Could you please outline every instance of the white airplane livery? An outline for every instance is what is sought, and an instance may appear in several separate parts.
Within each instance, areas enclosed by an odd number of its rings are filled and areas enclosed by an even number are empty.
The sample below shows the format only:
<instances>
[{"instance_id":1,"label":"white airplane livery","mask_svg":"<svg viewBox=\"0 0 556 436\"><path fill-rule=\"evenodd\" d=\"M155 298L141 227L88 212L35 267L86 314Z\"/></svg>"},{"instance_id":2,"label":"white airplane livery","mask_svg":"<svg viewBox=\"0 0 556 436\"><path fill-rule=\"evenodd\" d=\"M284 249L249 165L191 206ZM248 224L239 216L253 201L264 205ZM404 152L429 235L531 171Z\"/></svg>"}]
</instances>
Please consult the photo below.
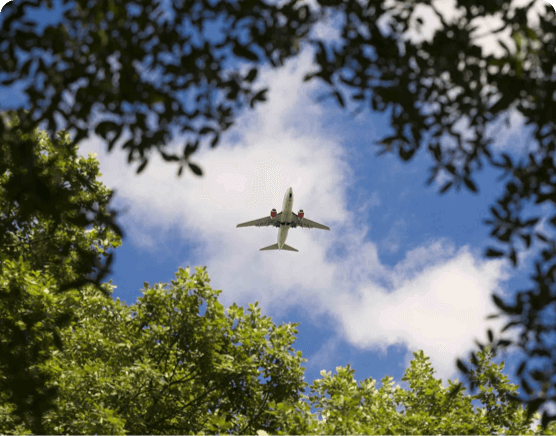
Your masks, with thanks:
<instances>
[{"instance_id":1,"label":"white airplane livery","mask_svg":"<svg viewBox=\"0 0 556 436\"><path fill-rule=\"evenodd\" d=\"M260 249L260 251L269 250L285 250L298 252L298 250L285 244L289 228L301 227L302 228L314 228L326 230L331 230L327 226L314 222L305 218L303 210L299 210L298 214L292 212L293 199L294 199L291 186L286 192L283 202L282 212L277 213L275 209L271 209L270 216L239 224L235 228L254 226L258 227L265 226L274 226L279 228L278 233L278 243Z\"/></svg>"}]
</instances>

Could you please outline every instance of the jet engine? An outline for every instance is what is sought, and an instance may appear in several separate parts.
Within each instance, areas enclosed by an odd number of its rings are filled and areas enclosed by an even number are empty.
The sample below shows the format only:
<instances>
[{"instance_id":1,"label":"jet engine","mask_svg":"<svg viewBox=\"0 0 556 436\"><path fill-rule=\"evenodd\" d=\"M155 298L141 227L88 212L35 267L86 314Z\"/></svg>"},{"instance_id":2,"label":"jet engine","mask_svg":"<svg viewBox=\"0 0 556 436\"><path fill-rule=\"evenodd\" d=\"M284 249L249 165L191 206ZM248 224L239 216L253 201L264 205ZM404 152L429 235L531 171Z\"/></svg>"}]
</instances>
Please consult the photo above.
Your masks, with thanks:
<instances>
[{"instance_id":1,"label":"jet engine","mask_svg":"<svg viewBox=\"0 0 556 436\"><path fill-rule=\"evenodd\" d=\"M305 217L304 216L304 212L301 208L298 213L298 217L301 218Z\"/></svg>"},{"instance_id":2,"label":"jet engine","mask_svg":"<svg viewBox=\"0 0 556 436\"><path fill-rule=\"evenodd\" d=\"M271 220L272 219L274 219L276 217L277 213L276 209L273 208L270 213Z\"/></svg>"}]
</instances>

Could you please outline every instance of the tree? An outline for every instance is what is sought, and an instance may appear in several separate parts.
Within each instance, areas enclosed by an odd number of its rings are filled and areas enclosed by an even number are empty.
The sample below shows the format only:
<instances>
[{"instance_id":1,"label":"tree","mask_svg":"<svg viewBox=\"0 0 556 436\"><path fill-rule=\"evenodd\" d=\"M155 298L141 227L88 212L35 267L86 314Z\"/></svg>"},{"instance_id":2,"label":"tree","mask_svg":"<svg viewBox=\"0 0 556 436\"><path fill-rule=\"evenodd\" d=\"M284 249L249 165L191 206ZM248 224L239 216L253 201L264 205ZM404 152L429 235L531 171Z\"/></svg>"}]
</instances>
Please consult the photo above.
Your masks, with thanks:
<instances>
[{"instance_id":1,"label":"tree","mask_svg":"<svg viewBox=\"0 0 556 436\"><path fill-rule=\"evenodd\" d=\"M171 286L159 284L149 287L147 283L136 304L128 305L87 285L75 306L77 320L61 330L62 347L45 365L49 373L57 375L50 383L60 389L55 406L44 418L44 427L47 434L134 434L221 433L252 434L257 428L273 432L279 424L267 407L270 402L297 401L304 387L301 352L292 349L297 324L274 325L269 317L262 316L256 302L246 311L234 304L226 310L216 299L220 291L211 289L205 268L197 268L196 274L190 275L189 269L180 269Z\"/></svg>"},{"instance_id":2,"label":"tree","mask_svg":"<svg viewBox=\"0 0 556 436\"><path fill-rule=\"evenodd\" d=\"M0 283L0 403L6 402L1 413L8 414L17 434L19 425L24 422L29 430L36 434L45 434L42 420L45 413L53 408L58 388L48 383L54 376L44 368L53 351L61 348L60 329L74 319L76 302L71 299L71 289L84 283L96 285L102 274L94 280L89 277L97 269L107 269L99 260L100 255L111 258L106 249L120 245L120 236L105 225L111 192L95 179L99 173L97 159L77 158L75 145L70 147L68 134L62 131L54 141L43 132L23 133L18 127L18 119L13 117L4 120L10 127L8 141L0 143ZM18 153L10 153L18 146L27 147L26 152L32 153L31 168L18 161ZM52 200L52 204L37 202L32 193L42 191ZM79 217L94 208L98 212L94 220L84 220ZM84 227L88 222L93 226L88 231Z\"/></svg>"},{"instance_id":3,"label":"tree","mask_svg":"<svg viewBox=\"0 0 556 436\"><path fill-rule=\"evenodd\" d=\"M0 115L0 125L4 132L0 144L0 264L7 258L17 259L21 256L30 262L31 269L48 268L59 281L60 292L87 283L99 284L109 272L114 254L105 252L116 236L121 238L124 234L115 222L116 212L107 208L113 194L96 179L99 173L97 160L77 158L77 145L72 143L68 131L58 132L53 140L46 132L36 129L27 133L15 111L11 111ZM90 242L95 238L104 242L93 247ZM99 260L99 253L108 259L104 265ZM92 233L88 234L84 229L92 225ZM21 112L25 118L27 112Z\"/></svg>"},{"instance_id":4,"label":"tree","mask_svg":"<svg viewBox=\"0 0 556 436\"><path fill-rule=\"evenodd\" d=\"M55 353L45 366L55 377L50 383L60 389L55 408L45 415L44 426L47 433L102 434L251 433L272 434L556 434L556 424L551 424L544 432L539 424L534 431L530 429L533 417L539 419L540 413L528 418L523 406L511 396L517 389L502 372L504 364L492 364L493 354L488 346L478 354L478 366L471 372L480 389L478 395L468 396L461 382L448 381L449 387L444 389L441 381L433 377L434 371L427 356L421 351L416 352L402 380L409 383L409 391L394 386L393 377L384 376L380 390L372 378L357 383L353 377L355 372L350 366L338 367L335 375L321 371L322 378L313 382L306 396L301 353L292 348L296 332L296 324L274 325L269 317L262 316L257 304L250 305L247 313L234 304L225 310L217 299L221 291L211 289L206 268L196 268L196 274L180 268L171 286L159 284L145 288L137 303L130 306L89 286L85 286L76 306L77 321L62 329L63 349ZM482 406L474 409L472 400L479 400ZM105 284L108 291L115 286Z\"/></svg>"},{"instance_id":5,"label":"tree","mask_svg":"<svg viewBox=\"0 0 556 436\"><path fill-rule=\"evenodd\" d=\"M492 227L491 235L508 247L505 251L491 247L484 253L488 257L506 257L517 267L516 239L529 249L534 241L542 243L541 258L536 264L535 288L518 292L514 305L492 295L502 315L509 319L506 328L521 328L521 341L517 344L506 338L495 339L489 330L489 345L495 350L517 345L531 357L545 358L545 370L530 368L526 358L517 371L526 395L520 399L535 411L545 402L555 400L556 350L545 339L556 327L542 319L542 313L554 300L556 240L533 230L540 218L523 219L520 214L523 200L531 198L538 204L556 204L553 178L556 129L553 121L555 84L553 70L556 43L555 12L547 3L538 28L527 27L526 12L532 2L510 13L510 3L497 0L457 0L462 16L449 24L430 1L404 0L386 8L383 1L319 0L322 10L316 13L294 0L276 6L254 1L212 3L207 0L172 2L172 18L166 18L161 6L150 1L134 9L114 0L90 4L82 0L63 0L65 25L49 26L39 36L33 23L23 19L26 7L41 3L37 0L22 4L8 3L0 33L0 58L6 75L0 86L23 80L30 103L29 115L20 113L23 131L28 132L44 120L52 137L56 129L55 112L74 134L76 144L93 130L107 140L110 150L126 132L133 136L122 145L129 150L129 161L140 158L139 172L146 166L150 149L157 149L165 160L178 162L180 175L185 164L198 176L203 171L188 160L208 134L214 147L221 133L232 125L237 109L264 99L265 89L255 90L253 86L260 63L270 62L274 67L298 53L312 26L328 11L345 16L341 34L344 43L340 48L318 39L308 41L316 46L315 62L319 69L308 73L307 80L319 78L332 87L331 95L344 107L346 101L339 83L353 90L352 99L377 111L390 111L393 134L378 142L382 153L395 150L404 161L410 161L425 140L434 160L429 185L442 170L451 178L439 192L463 186L473 192L479 192L471 173L482 168L484 159L511 177L486 223ZM531 126L540 151L528 155L526 162L515 162L505 153L499 161L491 152L492 137L487 137L486 127L510 109L520 112ZM500 42L506 53L503 57L483 56L473 19L499 13L504 24L493 35L509 27L516 49ZM432 8L444 26L430 42L414 43L403 38L405 30L420 26L413 12L420 4ZM169 139L171 123L194 138L184 146L182 158L162 151ZM219 14L223 16L225 40L219 44L203 40L200 28ZM223 69L226 58L248 60L248 73ZM189 95L196 105L191 113L175 95L198 87L203 91ZM201 36L201 47L175 29L183 22ZM455 126L459 120L468 120L473 138L465 137ZM376 25L385 14L392 16L387 35ZM240 27L247 26L249 43L239 42ZM543 426L556 418L544 412ZM448 146L447 138L455 140L455 147ZM556 214L548 222L556 227ZM459 369L467 371L465 363L459 362ZM6 127L0 123L0 139Z\"/></svg>"},{"instance_id":6,"label":"tree","mask_svg":"<svg viewBox=\"0 0 556 436\"><path fill-rule=\"evenodd\" d=\"M0 86L41 76L45 80L44 85L32 82L24 90L31 100L30 117L24 124L33 127L44 120L50 135L63 128L75 134L74 140L77 144L93 130L107 141L109 151L126 131L133 136L122 147L129 150L128 162L141 160L138 173L146 167L150 149L156 148L165 160L178 162L180 175L186 163L197 176L202 174L201 168L187 161L198 147L200 139L210 135L212 147L216 146L221 133L232 125L238 109L265 100L266 89L255 89L253 83L257 76L259 62L270 62L275 68L300 51L297 41L306 36L315 18L306 5L298 5L298 0L289 0L278 6L252 0L234 3L203 0L187 0L168 4L170 11L165 12L161 3L149 1L130 8L124 1L104 0L92 4L84 0L62 0L64 23L47 26L42 34L38 34L36 22L24 19L27 7L38 7L44 2L33 0L24 3L8 4L3 11L4 21L0 29L0 56L4 78L0 80ZM225 41L217 44L206 41L200 46L192 41L191 35L178 32L177 26L181 25L202 35L203 23L223 16ZM163 151L170 138L172 125L183 133L190 132L194 139L185 145L182 158ZM248 61L251 67L246 74L226 70L222 65L226 58ZM188 96L198 104L191 112L178 96L185 90L191 91ZM243 42L242 29L247 29L254 48ZM54 114L62 118L65 124L57 126ZM154 76L145 74L146 70L161 71ZM214 97L221 97L221 104L215 105ZM230 47L232 55L223 51ZM168 18L168 12L176 18Z\"/></svg>"},{"instance_id":7,"label":"tree","mask_svg":"<svg viewBox=\"0 0 556 436\"><path fill-rule=\"evenodd\" d=\"M448 380L449 388L444 388L441 381L433 377L434 371L427 356L422 351L414 352L414 357L402 380L409 383L409 391L395 386L393 378L385 375L380 389L376 389L376 381L371 378L357 383L353 376L356 371L349 366L336 368L336 375L322 370L322 379L315 380L311 386L309 395L303 395L301 402L287 404L271 405L282 426L277 434L501 434L556 434L556 424L551 424L544 432L539 424L534 431L530 429L533 417L527 417L523 406L510 395L519 388L508 382L508 377L502 374L504 363L497 365L491 361L493 354L488 346L478 353L480 366L470 374L476 378L480 392L474 396L464 395L465 388L461 382ZM482 407L474 409L471 400L480 400ZM537 412L534 416L538 420L541 415ZM317 410L311 414L311 407Z\"/></svg>"}]
</instances>

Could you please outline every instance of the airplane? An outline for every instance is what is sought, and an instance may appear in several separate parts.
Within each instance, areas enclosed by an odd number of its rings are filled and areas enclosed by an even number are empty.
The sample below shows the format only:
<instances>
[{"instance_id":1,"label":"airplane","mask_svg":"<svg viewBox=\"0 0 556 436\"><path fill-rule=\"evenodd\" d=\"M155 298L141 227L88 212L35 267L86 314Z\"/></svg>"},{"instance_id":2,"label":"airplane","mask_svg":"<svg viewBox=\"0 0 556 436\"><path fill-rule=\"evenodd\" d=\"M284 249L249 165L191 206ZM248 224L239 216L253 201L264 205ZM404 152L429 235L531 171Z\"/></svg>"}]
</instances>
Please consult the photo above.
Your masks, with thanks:
<instances>
[{"instance_id":1,"label":"airplane","mask_svg":"<svg viewBox=\"0 0 556 436\"><path fill-rule=\"evenodd\" d=\"M276 209L271 209L270 216L239 224L235 228L253 226L259 227L272 225L279 228L278 235L278 243L260 249L260 251L271 250L284 250L298 252L298 250L285 244L289 228L294 228L298 227L305 228L316 228L326 230L331 230L326 226L304 218L304 212L302 209L296 214L292 212L293 198L293 192L290 186L286 192L283 202L283 211L277 214Z\"/></svg>"}]
</instances>

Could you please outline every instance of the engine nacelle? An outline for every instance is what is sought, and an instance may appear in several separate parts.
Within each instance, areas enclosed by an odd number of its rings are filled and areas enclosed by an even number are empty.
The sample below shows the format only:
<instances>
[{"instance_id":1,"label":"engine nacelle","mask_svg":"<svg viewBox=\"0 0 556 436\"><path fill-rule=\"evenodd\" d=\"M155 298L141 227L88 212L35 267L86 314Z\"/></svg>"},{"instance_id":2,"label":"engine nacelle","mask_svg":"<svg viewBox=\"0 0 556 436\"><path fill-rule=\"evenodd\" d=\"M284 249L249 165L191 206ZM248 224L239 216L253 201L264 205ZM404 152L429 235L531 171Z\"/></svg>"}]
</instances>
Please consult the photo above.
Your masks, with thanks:
<instances>
[{"instance_id":1,"label":"engine nacelle","mask_svg":"<svg viewBox=\"0 0 556 436\"><path fill-rule=\"evenodd\" d=\"M271 220L272 219L274 219L276 217L277 213L276 209L273 208L270 213Z\"/></svg>"},{"instance_id":2,"label":"engine nacelle","mask_svg":"<svg viewBox=\"0 0 556 436\"><path fill-rule=\"evenodd\" d=\"M304 212L301 208L301 210L299 210L298 215L299 218L303 218L304 216Z\"/></svg>"}]
</instances>

